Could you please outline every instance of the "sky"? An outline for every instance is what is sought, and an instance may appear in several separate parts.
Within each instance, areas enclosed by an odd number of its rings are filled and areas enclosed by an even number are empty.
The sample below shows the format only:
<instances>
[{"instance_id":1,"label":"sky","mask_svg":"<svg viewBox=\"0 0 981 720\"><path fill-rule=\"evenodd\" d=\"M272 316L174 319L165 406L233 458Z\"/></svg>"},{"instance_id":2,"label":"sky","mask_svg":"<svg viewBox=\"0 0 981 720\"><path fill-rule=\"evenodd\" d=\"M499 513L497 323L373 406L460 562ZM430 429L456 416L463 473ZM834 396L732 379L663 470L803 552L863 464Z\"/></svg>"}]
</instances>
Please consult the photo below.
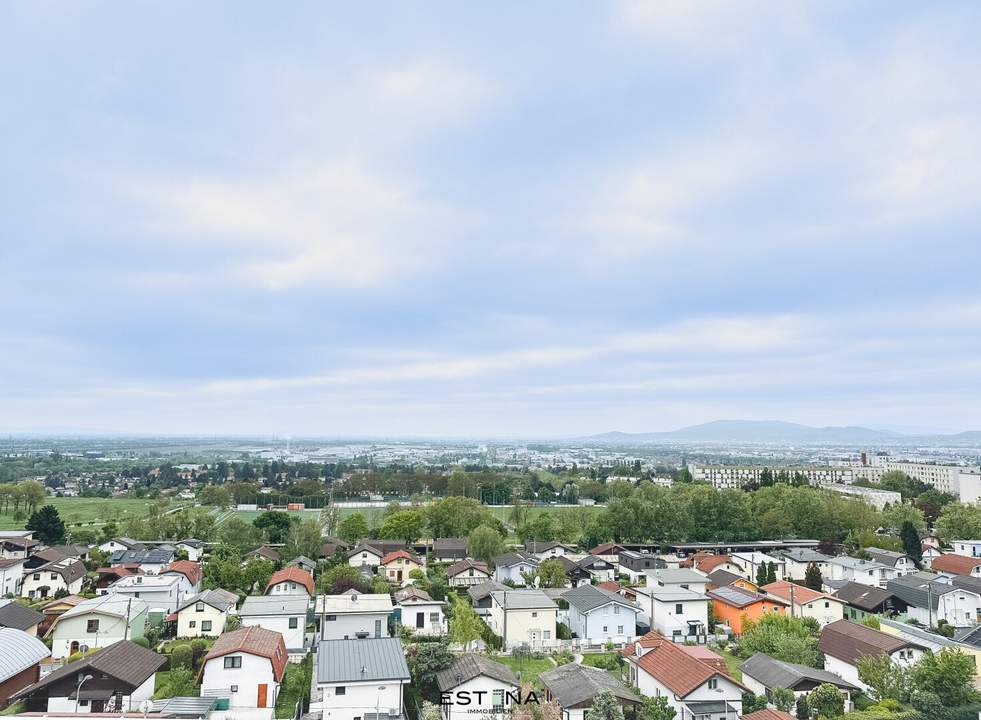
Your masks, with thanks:
<instances>
[{"instance_id":1,"label":"sky","mask_svg":"<svg viewBox=\"0 0 981 720\"><path fill-rule=\"evenodd\" d=\"M563 437L610 431L658 431L723 418L776 419L810 424L953 430L981 429L981 45L976 40L981 4L965 2L644 2L428 3L218 2L115 3L14 0L0 4L0 430L261 435Z\"/></svg>"}]
</instances>

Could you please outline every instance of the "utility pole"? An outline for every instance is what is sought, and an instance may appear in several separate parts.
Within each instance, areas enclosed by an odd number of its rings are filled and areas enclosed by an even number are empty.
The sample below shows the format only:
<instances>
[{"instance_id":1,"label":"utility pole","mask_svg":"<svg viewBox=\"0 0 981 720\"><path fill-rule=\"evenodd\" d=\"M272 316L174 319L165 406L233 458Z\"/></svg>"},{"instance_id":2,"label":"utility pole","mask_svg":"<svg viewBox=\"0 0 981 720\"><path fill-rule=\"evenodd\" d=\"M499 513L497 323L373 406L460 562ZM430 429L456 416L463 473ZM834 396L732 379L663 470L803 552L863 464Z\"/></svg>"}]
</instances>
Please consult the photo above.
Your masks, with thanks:
<instances>
[{"instance_id":1,"label":"utility pole","mask_svg":"<svg viewBox=\"0 0 981 720\"><path fill-rule=\"evenodd\" d=\"M792 619L795 617L795 584L791 581L790 588L790 600L791 604L790 609L790 615Z\"/></svg>"},{"instance_id":2,"label":"utility pole","mask_svg":"<svg viewBox=\"0 0 981 720\"><path fill-rule=\"evenodd\" d=\"M928 599L928 629L931 629L933 626L933 614L932 583L928 581L927 585Z\"/></svg>"}]
</instances>

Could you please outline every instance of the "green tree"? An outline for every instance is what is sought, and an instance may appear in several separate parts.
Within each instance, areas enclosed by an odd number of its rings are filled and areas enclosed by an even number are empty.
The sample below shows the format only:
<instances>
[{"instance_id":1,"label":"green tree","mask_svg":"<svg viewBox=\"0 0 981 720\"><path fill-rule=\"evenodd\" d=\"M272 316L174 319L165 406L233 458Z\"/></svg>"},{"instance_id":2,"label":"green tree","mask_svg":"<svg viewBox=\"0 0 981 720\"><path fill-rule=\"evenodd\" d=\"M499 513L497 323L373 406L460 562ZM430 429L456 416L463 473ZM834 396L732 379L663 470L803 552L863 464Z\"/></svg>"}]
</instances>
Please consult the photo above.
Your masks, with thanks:
<instances>
[{"instance_id":1,"label":"green tree","mask_svg":"<svg viewBox=\"0 0 981 720\"><path fill-rule=\"evenodd\" d=\"M585 720L624 720L624 715L623 710L616 696L609 690L604 690L594 697L592 705L585 713Z\"/></svg>"},{"instance_id":2,"label":"green tree","mask_svg":"<svg viewBox=\"0 0 981 720\"><path fill-rule=\"evenodd\" d=\"M285 558L292 559L301 555L314 559L318 557L323 541L321 526L318 520L308 519L300 522L291 524L287 536L285 548Z\"/></svg>"},{"instance_id":3,"label":"green tree","mask_svg":"<svg viewBox=\"0 0 981 720\"><path fill-rule=\"evenodd\" d=\"M743 714L749 714L766 708L768 704L767 699L765 695L756 695L750 691L742 692L742 704Z\"/></svg>"},{"instance_id":4,"label":"green tree","mask_svg":"<svg viewBox=\"0 0 981 720\"><path fill-rule=\"evenodd\" d=\"M804 585L809 588L817 591L821 591L823 584L823 578L819 567L814 563L810 563L806 569L804 580Z\"/></svg>"},{"instance_id":5,"label":"green tree","mask_svg":"<svg viewBox=\"0 0 981 720\"><path fill-rule=\"evenodd\" d=\"M776 571L776 567L775 562L771 561L767 564L767 570L766 579L767 583L771 583L776 582L777 578Z\"/></svg>"},{"instance_id":6,"label":"green tree","mask_svg":"<svg viewBox=\"0 0 981 720\"><path fill-rule=\"evenodd\" d=\"M909 668L893 662L889 656L883 655L868 655L858 659L856 664L858 671L859 679L869 687L869 694L875 701L893 700L902 703L908 703L912 694L913 688L912 674Z\"/></svg>"},{"instance_id":7,"label":"green tree","mask_svg":"<svg viewBox=\"0 0 981 720\"><path fill-rule=\"evenodd\" d=\"M757 567L756 573L755 577L756 585L761 586L768 584L768 569L765 563L760 563Z\"/></svg>"},{"instance_id":8,"label":"green tree","mask_svg":"<svg viewBox=\"0 0 981 720\"><path fill-rule=\"evenodd\" d=\"M956 502L947 505L943 508L938 519L935 524L934 531L939 537L947 542L960 538L981 537L981 505L967 505Z\"/></svg>"},{"instance_id":9,"label":"green tree","mask_svg":"<svg viewBox=\"0 0 981 720\"><path fill-rule=\"evenodd\" d=\"M452 642L462 644L466 649L470 643L481 638L484 631L484 624L470 604L466 602L456 594L452 594L450 602L451 614L449 621L449 631Z\"/></svg>"},{"instance_id":10,"label":"green tree","mask_svg":"<svg viewBox=\"0 0 981 720\"><path fill-rule=\"evenodd\" d=\"M193 671L188 667L181 666L173 667L167 674L165 681L152 696L156 699L160 699L176 697L198 697L199 691Z\"/></svg>"},{"instance_id":11,"label":"green tree","mask_svg":"<svg viewBox=\"0 0 981 720\"><path fill-rule=\"evenodd\" d=\"M912 523L915 529L921 529L926 527L926 523L922 511L913 505L904 503L896 503L885 508L882 513L882 522L883 526L892 530L899 530L906 523Z\"/></svg>"},{"instance_id":12,"label":"green tree","mask_svg":"<svg viewBox=\"0 0 981 720\"><path fill-rule=\"evenodd\" d=\"M806 695L801 695L796 698L795 714L798 720L810 720L810 709L808 704Z\"/></svg>"},{"instance_id":13,"label":"green tree","mask_svg":"<svg viewBox=\"0 0 981 720\"><path fill-rule=\"evenodd\" d=\"M338 533L341 539L350 544L354 543L368 535L369 530L367 522L363 514L358 511L349 515L340 522L338 528Z\"/></svg>"},{"instance_id":14,"label":"green tree","mask_svg":"<svg viewBox=\"0 0 981 720\"><path fill-rule=\"evenodd\" d=\"M781 687L774 687L772 694L772 701L776 709L780 711L789 713L795 704L795 696L793 691L787 688Z\"/></svg>"},{"instance_id":15,"label":"green tree","mask_svg":"<svg viewBox=\"0 0 981 720\"><path fill-rule=\"evenodd\" d=\"M491 564L494 558L504 553L504 542L502 536L494 529L487 526L480 526L471 531L468 540L468 553L470 557Z\"/></svg>"},{"instance_id":16,"label":"green tree","mask_svg":"<svg viewBox=\"0 0 981 720\"><path fill-rule=\"evenodd\" d=\"M840 716L844 714L844 696L835 685L828 683L823 683L808 694L808 705L817 715L832 718Z\"/></svg>"},{"instance_id":17,"label":"green tree","mask_svg":"<svg viewBox=\"0 0 981 720\"><path fill-rule=\"evenodd\" d=\"M904 552L913 560L918 568L922 561L922 547L920 539L916 529L913 523L909 521L905 521L902 525L900 536L903 544Z\"/></svg>"},{"instance_id":18,"label":"green tree","mask_svg":"<svg viewBox=\"0 0 981 720\"><path fill-rule=\"evenodd\" d=\"M392 513L385 518L380 531L380 536L384 538L403 540L408 543L417 539L422 535L425 525L423 517L417 510L405 509Z\"/></svg>"},{"instance_id":19,"label":"green tree","mask_svg":"<svg viewBox=\"0 0 981 720\"><path fill-rule=\"evenodd\" d=\"M25 528L34 532L36 539L47 545L58 544L65 540L65 525L55 507L51 505L45 505L31 515L26 522Z\"/></svg>"},{"instance_id":20,"label":"green tree","mask_svg":"<svg viewBox=\"0 0 981 720\"><path fill-rule=\"evenodd\" d=\"M976 670L974 658L959 650L950 648L943 648L939 653L925 654L912 670L912 681L915 691L922 693L932 693L939 697L946 706L955 706L967 704L973 696L973 683Z\"/></svg>"},{"instance_id":21,"label":"green tree","mask_svg":"<svg viewBox=\"0 0 981 720\"><path fill-rule=\"evenodd\" d=\"M656 697L642 696L643 701L638 713L638 720L673 720L676 714L676 710L668 704L667 697L663 695Z\"/></svg>"},{"instance_id":22,"label":"green tree","mask_svg":"<svg viewBox=\"0 0 981 720\"><path fill-rule=\"evenodd\" d=\"M406 657L413 685L422 695L425 699L436 702L439 696L436 680L436 674L450 666L454 658L445 640L415 643L406 648Z\"/></svg>"},{"instance_id":23,"label":"green tree","mask_svg":"<svg viewBox=\"0 0 981 720\"><path fill-rule=\"evenodd\" d=\"M756 620L746 620L743 625L743 633L740 637L738 653L747 658L760 651L778 660L819 667L820 655L817 650L818 623L812 618L791 617L784 614L768 613Z\"/></svg>"},{"instance_id":24,"label":"green tree","mask_svg":"<svg viewBox=\"0 0 981 720\"><path fill-rule=\"evenodd\" d=\"M232 497L231 492L228 488L218 485L207 485L198 492L197 499L202 505L218 506L220 508L227 508L231 503Z\"/></svg>"},{"instance_id":25,"label":"green tree","mask_svg":"<svg viewBox=\"0 0 981 720\"><path fill-rule=\"evenodd\" d=\"M293 522L293 518L288 514L284 512L272 511L266 511L257 517L253 522L256 528L260 529L271 543L285 543L290 527Z\"/></svg>"},{"instance_id":26,"label":"green tree","mask_svg":"<svg viewBox=\"0 0 981 720\"><path fill-rule=\"evenodd\" d=\"M540 581L540 586L546 588L559 588L564 587L568 582L568 578L561 562L557 559L547 559L540 563L537 570L537 575Z\"/></svg>"},{"instance_id":27,"label":"green tree","mask_svg":"<svg viewBox=\"0 0 981 720\"><path fill-rule=\"evenodd\" d=\"M352 588L361 592L368 592L370 588L369 583L359 570L347 564L338 564L319 576L317 583L321 591L327 594L340 594Z\"/></svg>"},{"instance_id":28,"label":"green tree","mask_svg":"<svg viewBox=\"0 0 981 720\"><path fill-rule=\"evenodd\" d=\"M255 557L251 557L242 569L242 577L245 590L263 593L274 571L274 565L269 561Z\"/></svg>"}]
</instances>

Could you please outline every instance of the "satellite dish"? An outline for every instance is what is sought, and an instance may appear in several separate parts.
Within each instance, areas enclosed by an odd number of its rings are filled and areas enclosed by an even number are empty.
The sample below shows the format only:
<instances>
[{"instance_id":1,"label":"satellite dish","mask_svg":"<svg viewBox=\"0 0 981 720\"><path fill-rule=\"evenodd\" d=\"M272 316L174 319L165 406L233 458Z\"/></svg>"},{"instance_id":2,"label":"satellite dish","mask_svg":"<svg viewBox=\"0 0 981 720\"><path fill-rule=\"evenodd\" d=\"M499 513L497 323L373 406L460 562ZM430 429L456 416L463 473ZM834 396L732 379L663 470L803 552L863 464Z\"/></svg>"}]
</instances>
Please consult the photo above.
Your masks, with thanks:
<instances>
[{"instance_id":1,"label":"satellite dish","mask_svg":"<svg viewBox=\"0 0 981 720\"><path fill-rule=\"evenodd\" d=\"M79 652L84 654L88 652L89 650L89 646L85 644L81 644L79 647Z\"/></svg>"}]
</instances>

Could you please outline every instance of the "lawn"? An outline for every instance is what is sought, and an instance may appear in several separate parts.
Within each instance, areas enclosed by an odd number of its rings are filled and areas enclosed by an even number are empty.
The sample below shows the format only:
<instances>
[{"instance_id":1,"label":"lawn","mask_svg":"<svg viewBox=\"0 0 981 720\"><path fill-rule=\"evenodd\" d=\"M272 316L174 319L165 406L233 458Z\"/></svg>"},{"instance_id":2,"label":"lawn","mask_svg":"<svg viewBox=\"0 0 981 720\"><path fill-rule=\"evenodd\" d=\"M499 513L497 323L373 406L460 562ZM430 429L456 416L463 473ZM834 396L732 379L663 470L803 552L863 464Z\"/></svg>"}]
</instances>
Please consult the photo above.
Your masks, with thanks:
<instances>
[{"instance_id":1,"label":"lawn","mask_svg":"<svg viewBox=\"0 0 981 720\"><path fill-rule=\"evenodd\" d=\"M730 676L740 682L742 678L742 674L739 668L740 665L743 661L743 659L736 656L728 649L715 649L714 651L721 655L724 659L728 668Z\"/></svg>"},{"instance_id":2,"label":"lawn","mask_svg":"<svg viewBox=\"0 0 981 720\"><path fill-rule=\"evenodd\" d=\"M142 499L118 498L47 498L43 504L52 504L68 527L96 526L110 520L121 521L134 514L142 514L154 501ZM25 520L16 521L12 510L6 513L0 513L0 530L10 530L23 529Z\"/></svg>"},{"instance_id":3,"label":"lawn","mask_svg":"<svg viewBox=\"0 0 981 720\"><path fill-rule=\"evenodd\" d=\"M284 675L280 692L276 703L275 718L293 718L296 704L300 698L306 696L309 692L309 685L312 669L311 659L309 656L302 664L288 663Z\"/></svg>"},{"instance_id":4,"label":"lawn","mask_svg":"<svg viewBox=\"0 0 981 720\"><path fill-rule=\"evenodd\" d=\"M621 669L619 663L620 657L618 653L614 652L607 652L605 653L589 653L583 654L582 664L588 666L595 667L606 670L612 676L617 679L621 679Z\"/></svg>"},{"instance_id":5,"label":"lawn","mask_svg":"<svg viewBox=\"0 0 981 720\"><path fill-rule=\"evenodd\" d=\"M521 656L515 657L507 655L492 656L493 660L509 667L520 677L522 681L528 681L539 687L542 685L537 678L541 673L555 668L556 666L552 660L548 657L541 658Z\"/></svg>"}]
</instances>

